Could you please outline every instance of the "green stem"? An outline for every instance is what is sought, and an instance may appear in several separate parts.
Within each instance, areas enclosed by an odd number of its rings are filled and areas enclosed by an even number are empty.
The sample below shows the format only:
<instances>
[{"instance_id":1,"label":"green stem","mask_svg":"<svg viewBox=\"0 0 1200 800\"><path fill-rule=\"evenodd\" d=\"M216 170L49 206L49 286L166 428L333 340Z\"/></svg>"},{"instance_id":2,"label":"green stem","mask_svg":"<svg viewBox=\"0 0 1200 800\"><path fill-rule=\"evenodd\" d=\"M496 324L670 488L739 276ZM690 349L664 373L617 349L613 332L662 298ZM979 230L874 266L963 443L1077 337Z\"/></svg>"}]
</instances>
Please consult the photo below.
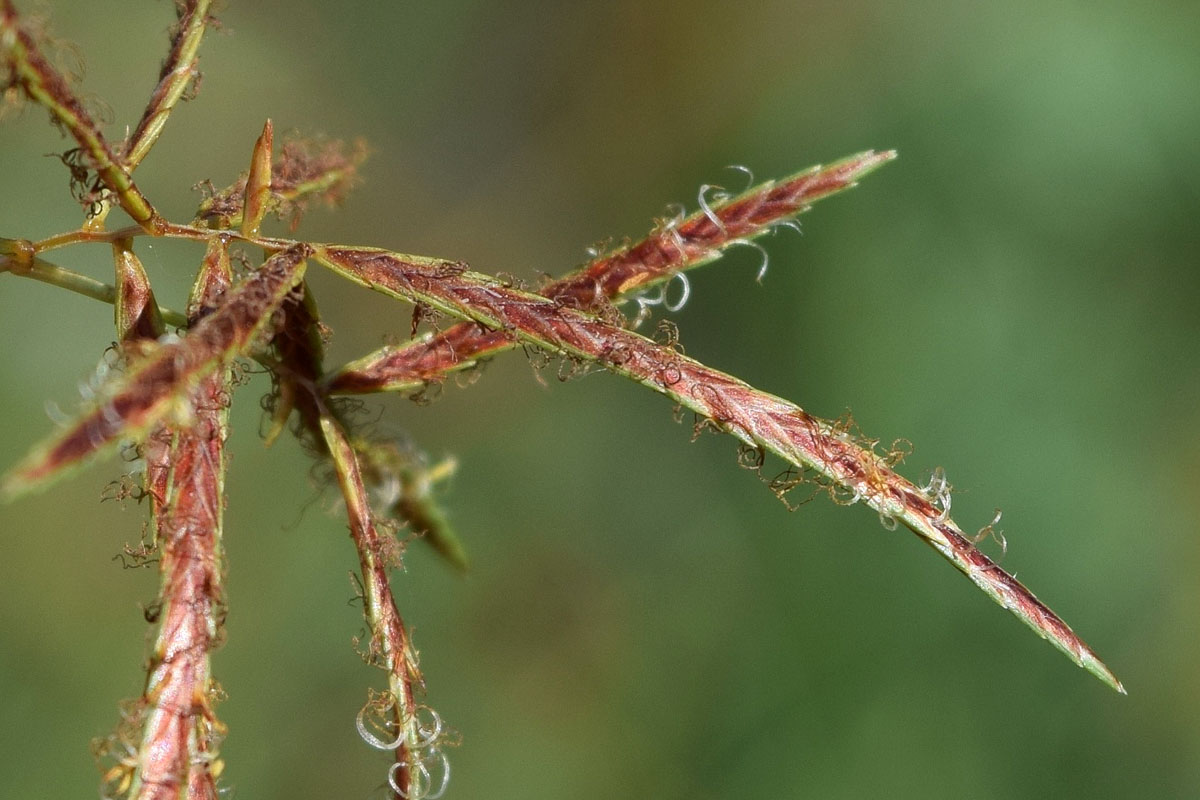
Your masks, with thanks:
<instances>
[{"instance_id":1,"label":"green stem","mask_svg":"<svg viewBox=\"0 0 1200 800\"><path fill-rule=\"evenodd\" d=\"M11 269L9 258L0 258L0 272L8 271L13 274L34 279L111 305L116 302L117 292L115 287L85 275L58 266L38 257L34 257L28 270ZM180 328L186 328L188 323L185 314L159 305L159 311L165 323Z\"/></svg>"}]
</instances>

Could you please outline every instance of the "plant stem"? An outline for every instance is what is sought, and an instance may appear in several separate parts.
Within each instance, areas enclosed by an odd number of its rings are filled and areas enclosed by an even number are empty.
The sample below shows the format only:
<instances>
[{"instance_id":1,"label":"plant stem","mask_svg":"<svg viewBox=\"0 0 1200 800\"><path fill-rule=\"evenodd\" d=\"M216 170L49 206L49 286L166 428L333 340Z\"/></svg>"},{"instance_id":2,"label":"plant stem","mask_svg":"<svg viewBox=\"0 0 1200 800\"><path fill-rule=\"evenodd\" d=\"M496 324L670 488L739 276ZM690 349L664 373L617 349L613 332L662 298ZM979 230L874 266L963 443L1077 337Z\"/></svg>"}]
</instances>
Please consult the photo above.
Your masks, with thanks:
<instances>
[{"instance_id":1,"label":"plant stem","mask_svg":"<svg viewBox=\"0 0 1200 800\"><path fill-rule=\"evenodd\" d=\"M29 269L22 271L9 268L7 257L0 259L0 272L8 271L13 274L37 280L111 305L116 302L117 292L115 287L85 275L58 266L39 257L34 258ZM159 305L159 311L164 322L174 327L185 328L188 322L185 314Z\"/></svg>"}]
</instances>

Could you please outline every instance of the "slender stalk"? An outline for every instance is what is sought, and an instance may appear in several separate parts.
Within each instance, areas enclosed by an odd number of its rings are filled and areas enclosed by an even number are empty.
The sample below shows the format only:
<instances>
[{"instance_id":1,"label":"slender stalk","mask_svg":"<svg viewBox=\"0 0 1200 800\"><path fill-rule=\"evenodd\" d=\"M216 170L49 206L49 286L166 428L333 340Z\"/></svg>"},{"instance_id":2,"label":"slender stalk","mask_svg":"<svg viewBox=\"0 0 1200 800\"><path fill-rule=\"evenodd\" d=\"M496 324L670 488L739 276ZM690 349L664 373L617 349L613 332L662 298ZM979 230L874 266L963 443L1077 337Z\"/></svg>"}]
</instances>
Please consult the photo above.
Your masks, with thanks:
<instances>
[{"instance_id":1,"label":"slender stalk","mask_svg":"<svg viewBox=\"0 0 1200 800\"><path fill-rule=\"evenodd\" d=\"M5 258L0 258L0 272L8 271L15 275L29 278L109 304L115 304L117 297L116 287L82 274L58 266L36 256L27 270L10 269ZM173 327L181 328L187 326L187 319L184 313L158 305L157 312L165 323Z\"/></svg>"},{"instance_id":2,"label":"slender stalk","mask_svg":"<svg viewBox=\"0 0 1200 800\"><path fill-rule=\"evenodd\" d=\"M58 234L33 243L35 252L42 253L55 249L75 244L90 243L113 243L125 239L130 239L148 233L139 227L121 229L114 231L102 231L83 228Z\"/></svg>"}]
</instances>

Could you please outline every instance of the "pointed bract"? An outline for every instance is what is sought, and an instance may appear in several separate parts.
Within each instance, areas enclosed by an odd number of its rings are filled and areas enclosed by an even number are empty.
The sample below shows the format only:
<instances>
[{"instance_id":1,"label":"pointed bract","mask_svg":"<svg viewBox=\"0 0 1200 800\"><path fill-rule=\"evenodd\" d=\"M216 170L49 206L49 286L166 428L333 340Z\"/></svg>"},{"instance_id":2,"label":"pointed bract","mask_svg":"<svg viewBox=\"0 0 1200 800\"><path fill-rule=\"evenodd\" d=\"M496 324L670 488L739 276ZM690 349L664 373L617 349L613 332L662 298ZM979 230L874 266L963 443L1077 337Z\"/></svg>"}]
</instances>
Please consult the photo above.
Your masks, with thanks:
<instances>
[{"instance_id":1,"label":"pointed bract","mask_svg":"<svg viewBox=\"0 0 1200 800\"><path fill-rule=\"evenodd\" d=\"M115 322L118 340L124 343L157 340L166 329L147 276L140 261L133 252L131 240L119 240L113 243L115 270L115 284L117 299L114 305Z\"/></svg>"},{"instance_id":2,"label":"pointed bract","mask_svg":"<svg viewBox=\"0 0 1200 800\"><path fill-rule=\"evenodd\" d=\"M268 119L260 136L255 143L245 189L244 211L240 229L244 237L256 237L259 233L261 223L266 213L271 190L271 167L274 136L272 121Z\"/></svg>"}]
</instances>

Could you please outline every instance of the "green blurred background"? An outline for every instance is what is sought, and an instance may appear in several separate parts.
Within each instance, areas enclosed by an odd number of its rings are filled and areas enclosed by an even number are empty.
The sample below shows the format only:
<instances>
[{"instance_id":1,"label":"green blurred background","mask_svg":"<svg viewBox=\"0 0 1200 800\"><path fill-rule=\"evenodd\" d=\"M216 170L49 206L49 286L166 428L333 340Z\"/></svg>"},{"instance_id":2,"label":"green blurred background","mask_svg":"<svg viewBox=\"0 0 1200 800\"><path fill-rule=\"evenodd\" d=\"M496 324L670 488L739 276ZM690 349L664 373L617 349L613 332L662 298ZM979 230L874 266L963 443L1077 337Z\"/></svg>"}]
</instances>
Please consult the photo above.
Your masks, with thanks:
<instances>
[{"instance_id":1,"label":"green blurred background","mask_svg":"<svg viewBox=\"0 0 1200 800\"><path fill-rule=\"evenodd\" d=\"M756 285L757 254L745 248L693 275L691 302L676 316L688 353L829 418L851 409L866 434L916 443L905 470L915 479L941 464L957 488L955 518L973 530L1002 508L1010 546L1003 562L1079 631L1125 681L1130 696L1117 696L1044 644L905 531L886 532L870 512L817 500L792 515L734 461L734 442L673 424L669 402L607 375L541 387L519 353L492 364L479 383L422 408L395 397L378 402L386 427L462 464L445 500L475 562L463 580L415 545L395 588L420 650L431 702L464 736L453 756L453 798L1200 797L1198 326L1200 12L1194 2L835 3L443 2L232 3L204 48L202 96L182 109L138 177L145 192L173 219L189 218L201 178L225 184L244 166L265 116L279 129L367 139L374 149L364 183L338 213L311 212L304 236L464 259L480 270L535 278L580 264L590 242L643 234L670 201L694 202L701 183L744 184L733 163L770 178L867 148L898 148L901 159L803 217L804 234L768 238L770 273ZM368 797L384 779L386 759L357 740L353 716L377 678L351 650L360 621L348 577L356 558L328 493L315 500L307 460L291 442L264 449L257 435L261 380L238 395L227 523L231 616L215 670L228 691L227 780L236 798ZM140 532L142 509L98 501L122 465L113 457L36 496L0 508L0 797L92 797L98 780L86 744L115 725L118 699L139 693L148 629L137 606L154 598L157 576L109 560ZM113 332L107 307L9 276L1 277L0 464L10 465L52 429L45 401L70 411ZM164 51L169 2L53 2L54 30L87 54L86 92L112 105L114 139L138 116ZM62 165L41 155L66 146L34 109L0 127L0 235L39 238L79 224ZM335 336L332 359L351 358L408 329L408 309L315 272L311 279ZM197 248L184 243L140 243L139 250L165 303L182 307ZM104 279L112 269L103 246L62 251L58 262Z\"/></svg>"}]
</instances>

